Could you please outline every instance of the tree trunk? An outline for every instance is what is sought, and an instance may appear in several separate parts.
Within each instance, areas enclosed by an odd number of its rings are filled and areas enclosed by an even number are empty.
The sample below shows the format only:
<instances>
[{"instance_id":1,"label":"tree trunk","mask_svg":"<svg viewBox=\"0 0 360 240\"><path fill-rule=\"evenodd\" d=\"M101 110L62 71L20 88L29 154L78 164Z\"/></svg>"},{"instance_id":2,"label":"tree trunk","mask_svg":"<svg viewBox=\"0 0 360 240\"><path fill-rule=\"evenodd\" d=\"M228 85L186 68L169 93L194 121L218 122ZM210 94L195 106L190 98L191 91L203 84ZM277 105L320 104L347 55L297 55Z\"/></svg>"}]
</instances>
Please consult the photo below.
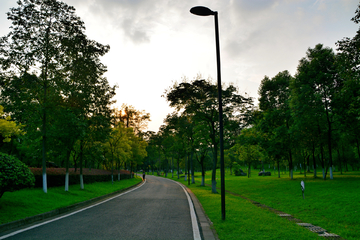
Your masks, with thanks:
<instances>
[{"instance_id":1,"label":"tree trunk","mask_svg":"<svg viewBox=\"0 0 360 240\"><path fill-rule=\"evenodd\" d=\"M339 148L335 149L337 150L338 158L339 166L341 174L342 176L342 167L341 163L342 159L341 160Z\"/></svg>"},{"instance_id":2,"label":"tree trunk","mask_svg":"<svg viewBox=\"0 0 360 240\"><path fill-rule=\"evenodd\" d=\"M343 157L342 157L344 162L344 166L346 164L346 160L345 153L344 145L342 145L342 150L343 148L342 154L343 152ZM342 167L343 169L343 166L341 165L341 175L343 171Z\"/></svg>"},{"instance_id":3,"label":"tree trunk","mask_svg":"<svg viewBox=\"0 0 360 240\"><path fill-rule=\"evenodd\" d=\"M164 151L165 161L166 165L165 176L167 178L169 166L167 157L166 156Z\"/></svg>"},{"instance_id":4,"label":"tree trunk","mask_svg":"<svg viewBox=\"0 0 360 240\"><path fill-rule=\"evenodd\" d=\"M201 165L202 179L201 186L205 186L205 174L204 161L204 157L206 156L202 157L201 158Z\"/></svg>"},{"instance_id":5,"label":"tree trunk","mask_svg":"<svg viewBox=\"0 0 360 240\"><path fill-rule=\"evenodd\" d=\"M180 160L178 157L177 162L177 177L179 180L180 176L179 178L180 172L179 174L180 169L179 164Z\"/></svg>"},{"instance_id":6,"label":"tree trunk","mask_svg":"<svg viewBox=\"0 0 360 240\"><path fill-rule=\"evenodd\" d=\"M289 151L289 167L290 177L292 181L293 179L293 168L292 155L291 148Z\"/></svg>"},{"instance_id":7,"label":"tree trunk","mask_svg":"<svg viewBox=\"0 0 360 240\"><path fill-rule=\"evenodd\" d=\"M83 140L81 140L80 143L80 164L79 162L80 168L80 189L84 189L83 173L83 163L82 165L83 161Z\"/></svg>"},{"instance_id":8,"label":"tree trunk","mask_svg":"<svg viewBox=\"0 0 360 240\"><path fill-rule=\"evenodd\" d=\"M188 154L188 185L190 185L191 176L191 172L190 167L191 169L190 163L191 165L190 161L190 157Z\"/></svg>"},{"instance_id":9,"label":"tree trunk","mask_svg":"<svg viewBox=\"0 0 360 240\"><path fill-rule=\"evenodd\" d=\"M317 178L316 164L315 151L315 146L313 145L312 153L313 157L313 164L314 178Z\"/></svg>"},{"instance_id":10,"label":"tree trunk","mask_svg":"<svg viewBox=\"0 0 360 240\"><path fill-rule=\"evenodd\" d=\"M321 163L322 167L323 179L326 180L325 168L324 157L323 148L321 143L320 149L321 151Z\"/></svg>"},{"instance_id":11,"label":"tree trunk","mask_svg":"<svg viewBox=\"0 0 360 240\"><path fill-rule=\"evenodd\" d=\"M71 151L68 150L66 156L65 165L66 163L66 168L65 183L65 191L68 191L69 189L69 160L71 152Z\"/></svg>"},{"instance_id":12,"label":"tree trunk","mask_svg":"<svg viewBox=\"0 0 360 240\"><path fill-rule=\"evenodd\" d=\"M360 139L356 138L356 143L357 149L359 160L360 162L360 147L359 140ZM347 165L346 168L347 170Z\"/></svg>"},{"instance_id":13,"label":"tree trunk","mask_svg":"<svg viewBox=\"0 0 360 240\"><path fill-rule=\"evenodd\" d=\"M277 161L278 171L278 178L280 178L280 166L279 161Z\"/></svg>"},{"instance_id":14,"label":"tree trunk","mask_svg":"<svg viewBox=\"0 0 360 240\"><path fill-rule=\"evenodd\" d=\"M114 181L114 176L113 178L114 172L114 159L113 154L112 152L111 166L111 180L113 185ZM130 174L131 176L131 173Z\"/></svg>"},{"instance_id":15,"label":"tree trunk","mask_svg":"<svg viewBox=\"0 0 360 240\"><path fill-rule=\"evenodd\" d=\"M77 162L76 153L74 150L73 154L74 168L74 173L78 172L77 171Z\"/></svg>"},{"instance_id":16,"label":"tree trunk","mask_svg":"<svg viewBox=\"0 0 360 240\"><path fill-rule=\"evenodd\" d=\"M191 183L194 184L195 184L194 174L194 170L193 157L193 149L191 152L191 160L190 158L191 164L191 178L192 176Z\"/></svg>"},{"instance_id":17,"label":"tree trunk","mask_svg":"<svg viewBox=\"0 0 360 240\"><path fill-rule=\"evenodd\" d=\"M42 126L43 130L42 143L42 166L43 184L43 189L44 193L47 193L47 185L46 166L46 108L44 105L43 116L43 121ZM47 85L45 81L44 86L44 104L46 104Z\"/></svg>"},{"instance_id":18,"label":"tree trunk","mask_svg":"<svg viewBox=\"0 0 360 240\"><path fill-rule=\"evenodd\" d=\"M130 178L133 178L133 164L134 163L130 162Z\"/></svg>"},{"instance_id":19,"label":"tree trunk","mask_svg":"<svg viewBox=\"0 0 360 240\"><path fill-rule=\"evenodd\" d=\"M216 186L217 182L216 181L216 174L217 158L217 146L214 146L215 150L214 148L213 156L214 154L213 158L213 162L212 175L212 193L217 193Z\"/></svg>"},{"instance_id":20,"label":"tree trunk","mask_svg":"<svg viewBox=\"0 0 360 240\"><path fill-rule=\"evenodd\" d=\"M65 178L65 191L68 191L69 189L69 173L67 168Z\"/></svg>"},{"instance_id":21,"label":"tree trunk","mask_svg":"<svg viewBox=\"0 0 360 240\"><path fill-rule=\"evenodd\" d=\"M332 181L333 177L333 171L332 166L333 168L332 153L332 139L331 141L332 133L332 124L328 116L328 127L329 125L328 132L328 143L329 159L330 174L330 178Z\"/></svg>"},{"instance_id":22,"label":"tree trunk","mask_svg":"<svg viewBox=\"0 0 360 240\"><path fill-rule=\"evenodd\" d=\"M118 177L118 181L120 181L121 180L121 176L120 172L121 164L119 163L117 163Z\"/></svg>"},{"instance_id":23,"label":"tree trunk","mask_svg":"<svg viewBox=\"0 0 360 240\"><path fill-rule=\"evenodd\" d=\"M304 156L304 163L303 161L304 165L304 176L306 179L306 156Z\"/></svg>"},{"instance_id":24,"label":"tree trunk","mask_svg":"<svg viewBox=\"0 0 360 240\"><path fill-rule=\"evenodd\" d=\"M172 155L171 162L172 176L173 179L174 177L174 168L173 161L173 157Z\"/></svg>"}]
</instances>

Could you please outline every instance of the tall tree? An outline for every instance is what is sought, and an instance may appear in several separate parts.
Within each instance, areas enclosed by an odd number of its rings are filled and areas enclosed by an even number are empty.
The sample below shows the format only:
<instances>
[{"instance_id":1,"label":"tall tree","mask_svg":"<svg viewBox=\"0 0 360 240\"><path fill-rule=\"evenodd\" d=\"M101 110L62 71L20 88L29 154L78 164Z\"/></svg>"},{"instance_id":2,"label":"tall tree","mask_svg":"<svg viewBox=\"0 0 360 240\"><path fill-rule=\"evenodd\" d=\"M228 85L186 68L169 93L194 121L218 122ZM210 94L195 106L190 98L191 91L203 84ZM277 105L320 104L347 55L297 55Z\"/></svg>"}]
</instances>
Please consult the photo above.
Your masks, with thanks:
<instances>
[{"instance_id":1,"label":"tall tree","mask_svg":"<svg viewBox=\"0 0 360 240\"><path fill-rule=\"evenodd\" d=\"M262 116L257 125L258 130L263 133L262 141L260 141L260 145L266 150L270 158L276 162L278 166L278 175L280 178L280 168L279 164L281 159L284 158L288 160L291 180L293 177L293 144L294 140L291 133L291 129L293 122L290 110L289 103L290 90L289 87L292 77L288 71L279 72L279 73L271 79L266 76L261 82L259 89L259 107L262 112Z\"/></svg>"},{"instance_id":2,"label":"tall tree","mask_svg":"<svg viewBox=\"0 0 360 240\"><path fill-rule=\"evenodd\" d=\"M115 109L114 114L114 120L116 125L116 122L123 122L126 127L129 128L129 127L133 128L136 135L141 136L143 135L145 130L147 127L149 121L151 121L150 118L150 114L145 112L145 110L136 110L133 106L125 104L123 104L120 109Z\"/></svg>"},{"instance_id":3,"label":"tall tree","mask_svg":"<svg viewBox=\"0 0 360 240\"><path fill-rule=\"evenodd\" d=\"M295 116L295 120L299 120L304 118L316 120L320 127L325 127L326 141L328 148L328 162L330 170L330 179L333 179L332 164L333 166L333 153L332 155L333 146L334 124L336 120L336 115L333 111L336 105L336 97L341 87L341 82L338 76L335 62L336 62L335 54L331 48L324 48L322 44L318 44L313 49L309 48L304 58L300 60L297 71L297 73L291 85L292 93L292 110Z\"/></svg>"},{"instance_id":4,"label":"tall tree","mask_svg":"<svg viewBox=\"0 0 360 240\"><path fill-rule=\"evenodd\" d=\"M166 96L165 96L171 107L175 107L178 112L182 112L184 114L192 115L197 124L202 124L207 127L207 132L206 136L208 143L211 148L213 157L212 186L212 192L216 193L216 172L218 156L218 149L219 141L218 137L219 125L217 90L217 86L209 81L203 80L195 80L191 83L185 82L176 84L170 89L166 91ZM224 128L225 129L224 134L226 135L230 130L239 132L246 122L242 121L252 106L252 99L243 97L237 93L237 88L231 85L222 90L223 102ZM236 125L236 129L232 128Z\"/></svg>"},{"instance_id":5,"label":"tall tree","mask_svg":"<svg viewBox=\"0 0 360 240\"><path fill-rule=\"evenodd\" d=\"M7 90L16 85L20 80L34 84L24 91L21 96L28 94L28 105L34 105L33 111L40 116L42 137L43 190L47 193L46 174L46 157L48 149L47 140L49 134L48 124L51 119L55 109L64 103L69 103L65 109L68 113L70 111L80 120L86 120L86 114L93 114L97 111L93 107L97 88L102 89L104 80L101 76L107 69L100 63L99 57L108 52L109 48L87 38L84 32L85 28L84 23L75 14L75 8L57 0L18 0L18 8L11 8L8 17L12 22L12 31L0 40L0 62L3 72L3 86ZM17 104L16 100L12 97L9 104ZM85 108L87 112L78 111Z\"/></svg>"},{"instance_id":6,"label":"tall tree","mask_svg":"<svg viewBox=\"0 0 360 240\"><path fill-rule=\"evenodd\" d=\"M343 127L342 131L347 133L350 137L351 141L355 143L359 162L360 162L360 103L359 99L360 93L360 42L360 27L353 38L344 38L337 42L337 49L339 52L337 59L337 63L339 75L344 80L344 84L339 95L339 103L334 110L337 112ZM359 24L360 20L360 3L356 9L355 16L351 19L354 23Z\"/></svg>"},{"instance_id":7,"label":"tall tree","mask_svg":"<svg viewBox=\"0 0 360 240\"><path fill-rule=\"evenodd\" d=\"M112 131L108 140L104 145L104 149L105 153L109 153L105 157L109 159L106 168L111 169L112 173L111 177L112 183L114 180L114 170L116 163L122 160L124 161L128 160L131 156L131 142L129 138L127 132L131 129L126 129L122 123L121 123L116 126L116 127L112 129Z\"/></svg>"},{"instance_id":8,"label":"tall tree","mask_svg":"<svg viewBox=\"0 0 360 240\"><path fill-rule=\"evenodd\" d=\"M43 191L47 193L46 170L46 159L47 117L47 113L50 106L48 92L57 87L56 82L60 80L59 75L59 69L63 69L66 59L66 55L64 49L64 41L67 37L79 34L83 34L85 28L83 23L75 14L75 9L62 2L54 0L18 0L18 7L11 8L7 18L12 21L12 31L0 40L1 49L0 54L0 62L2 69L10 74L21 76L29 72L35 73L38 77L38 84L41 88L43 92L40 102L42 106L42 132L43 158L42 162L43 168Z\"/></svg>"},{"instance_id":9,"label":"tall tree","mask_svg":"<svg viewBox=\"0 0 360 240\"><path fill-rule=\"evenodd\" d=\"M264 160L260 150L259 141L259 137L256 135L258 134L255 128L253 127L254 128L250 128L244 129L238 137L237 142L234 146L230 149L238 159L239 161L243 162L247 165L248 169L248 178L250 177L251 173L251 166L261 160L263 161Z\"/></svg>"}]
</instances>

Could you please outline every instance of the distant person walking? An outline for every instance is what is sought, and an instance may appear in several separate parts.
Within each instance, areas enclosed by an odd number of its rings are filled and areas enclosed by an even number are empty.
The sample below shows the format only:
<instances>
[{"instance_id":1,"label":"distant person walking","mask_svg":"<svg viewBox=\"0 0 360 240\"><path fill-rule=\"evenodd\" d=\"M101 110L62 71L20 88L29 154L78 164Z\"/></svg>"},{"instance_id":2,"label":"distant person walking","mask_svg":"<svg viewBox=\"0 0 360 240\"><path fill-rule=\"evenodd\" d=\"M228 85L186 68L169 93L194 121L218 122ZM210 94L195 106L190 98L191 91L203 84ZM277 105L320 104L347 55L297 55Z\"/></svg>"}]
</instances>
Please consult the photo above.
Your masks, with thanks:
<instances>
[{"instance_id":1,"label":"distant person walking","mask_svg":"<svg viewBox=\"0 0 360 240\"><path fill-rule=\"evenodd\" d=\"M145 171L143 169L143 179L145 182Z\"/></svg>"}]
</instances>

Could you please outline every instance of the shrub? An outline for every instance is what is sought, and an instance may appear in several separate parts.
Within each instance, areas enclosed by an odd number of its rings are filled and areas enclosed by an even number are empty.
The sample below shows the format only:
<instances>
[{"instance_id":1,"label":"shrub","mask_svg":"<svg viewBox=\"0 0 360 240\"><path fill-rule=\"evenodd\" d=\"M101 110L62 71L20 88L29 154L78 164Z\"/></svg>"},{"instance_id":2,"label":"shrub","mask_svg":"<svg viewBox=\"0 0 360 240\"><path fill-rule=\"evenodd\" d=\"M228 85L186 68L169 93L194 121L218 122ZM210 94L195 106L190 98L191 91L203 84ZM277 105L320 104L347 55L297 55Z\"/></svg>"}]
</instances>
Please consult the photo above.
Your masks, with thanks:
<instances>
[{"instance_id":1,"label":"shrub","mask_svg":"<svg viewBox=\"0 0 360 240\"><path fill-rule=\"evenodd\" d=\"M34 176L27 166L15 157L0 152L0 199L5 192L11 192L25 188L32 187L34 186L35 180Z\"/></svg>"},{"instance_id":2,"label":"shrub","mask_svg":"<svg viewBox=\"0 0 360 240\"><path fill-rule=\"evenodd\" d=\"M102 182L111 181L111 171L95 169L90 170L84 167L83 171L83 175L84 183L88 184L96 182ZM65 182L65 178L66 168L46 168L47 176L47 187L49 188L51 187L64 186ZM31 172L35 175L35 188L42 188L42 168L30 168ZM69 185L80 184L79 169L75 173L73 168L69 168ZM128 179L131 177L128 171L121 170L121 179ZM116 182L118 176L117 171L114 174L114 179Z\"/></svg>"},{"instance_id":3,"label":"shrub","mask_svg":"<svg viewBox=\"0 0 360 240\"><path fill-rule=\"evenodd\" d=\"M240 165L236 162L234 162L233 165L234 172L235 176L246 176L247 174L243 172L243 171L240 167Z\"/></svg>"}]
</instances>

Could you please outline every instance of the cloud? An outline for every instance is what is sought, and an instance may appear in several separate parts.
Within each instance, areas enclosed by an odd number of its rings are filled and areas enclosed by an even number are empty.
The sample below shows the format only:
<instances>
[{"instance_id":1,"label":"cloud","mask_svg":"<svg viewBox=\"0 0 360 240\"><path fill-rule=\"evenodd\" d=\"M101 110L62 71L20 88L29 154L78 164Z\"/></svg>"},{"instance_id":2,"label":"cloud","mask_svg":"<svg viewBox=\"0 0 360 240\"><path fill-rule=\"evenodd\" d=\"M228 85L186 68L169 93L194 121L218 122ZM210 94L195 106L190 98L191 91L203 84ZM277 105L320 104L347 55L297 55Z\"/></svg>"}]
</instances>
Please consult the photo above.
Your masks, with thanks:
<instances>
[{"instance_id":1,"label":"cloud","mask_svg":"<svg viewBox=\"0 0 360 240\"><path fill-rule=\"evenodd\" d=\"M151 41L152 33L152 29L156 26L155 17L158 13L158 1L156 2L141 0L93 0L89 1L85 0L68 0L69 5L77 5L77 11L84 12L85 10L88 15L100 22L98 24L103 26L109 33L109 30L113 32L120 30L123 32L124 40L129 41L135 44L148 43Z\"/></svg>"},{"instance_id":2,"label":"cloud","mask_svg":"<svg viewBox=\"0 0 360 240\"><path fill-rule=\"evenodd\" d=\"M176 30L182 29L184 21L186 15L190 15L187 8L193 4L191 2L181 1L157 0L158 1L138 0L68 0L69 3L79 6L77 10L83 11L87 8L88 15L95 16L101 23L105 27L114 31L122 30L124 39L125 40L135 44L143 44L150 43L154 34L157 34L159 29Z\"/></svg>"},{"instance_id":3,"label":"cloud","mask_svg":"<svg viewBox=\"0 0 360 240\"><path fill-rule=\"evenodd\" d=\"M109 71L105 74L112 85L116 83L121 87L117 90L118 105L125 102L139 109L150 110L154 124L151 130L156 130L156 126L165 116L166 103L160 96L165 88L170 86L172 80L180 80L184 76L192 79L199 73L206 77L211 76L216 79L216 65L213 17L201 17L190 14L190 7L204 5L219 13L222 78L224 83L235 82L240 88L255 97L261 80L266 75L273 78L279 71L288 70L294 75L299 60L304 57L307 49L321 43L334 48L337 40L355 35L358 26L350 21L359 3L358 0L340 0L336 1L314 0L184 0L177 1L171 0L61 0L72 6L75 6L77 15L85 22L88 37L103 44L110 44L112 50L101 59ZM4 13L11 7L17 7L16 0L0 0L0 7L3 11L0 21L1 37L9 31L5 27L11 24Z\"/></svg>"}]
</instances>

